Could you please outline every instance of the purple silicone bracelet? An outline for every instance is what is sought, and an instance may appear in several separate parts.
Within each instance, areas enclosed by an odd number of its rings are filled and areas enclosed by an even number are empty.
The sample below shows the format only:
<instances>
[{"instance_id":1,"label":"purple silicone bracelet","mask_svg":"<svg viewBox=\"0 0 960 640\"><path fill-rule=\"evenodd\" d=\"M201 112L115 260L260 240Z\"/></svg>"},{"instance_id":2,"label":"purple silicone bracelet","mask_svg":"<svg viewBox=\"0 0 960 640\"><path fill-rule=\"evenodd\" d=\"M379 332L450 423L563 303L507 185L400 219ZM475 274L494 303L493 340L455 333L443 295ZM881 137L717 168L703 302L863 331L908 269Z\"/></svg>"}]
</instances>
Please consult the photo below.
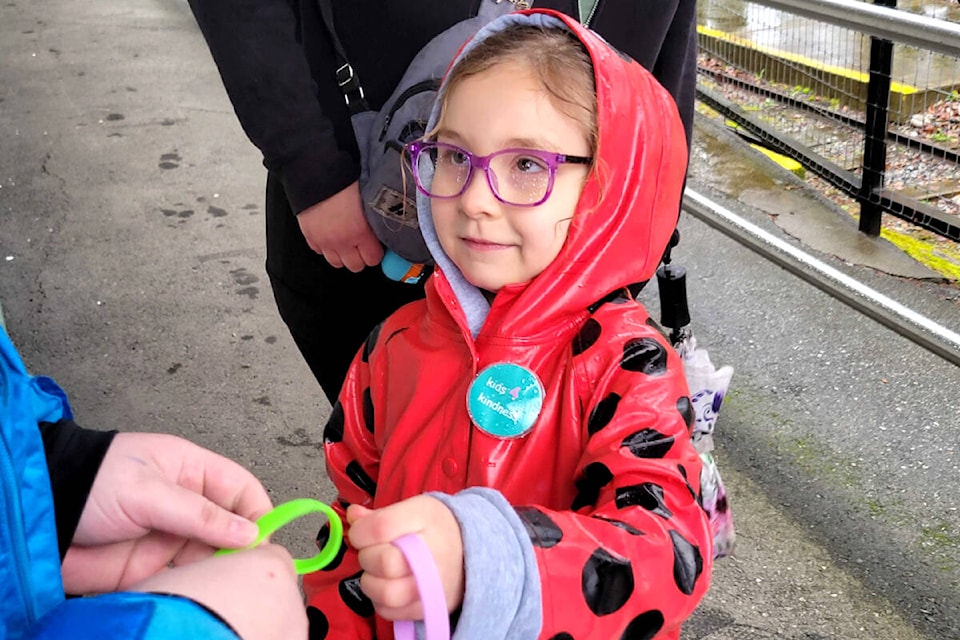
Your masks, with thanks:
<instances>
[{"instance_id":1,"label":"purple silicone bracelet","mask_svg":"<svg viewBox=\"0 0 960 640\"><path fill-rule=\"evenodd\" d=\"M416 534L409 534L393 540L393 544L399 548L405 557L415 578L423 608L426 640L449 640L450 636L449 619L446 607L446 601L440 576L430 551L421 537ZM394 640L415 640L415 629L413 621L394 621Z\"/></svg>"}]
</instances>

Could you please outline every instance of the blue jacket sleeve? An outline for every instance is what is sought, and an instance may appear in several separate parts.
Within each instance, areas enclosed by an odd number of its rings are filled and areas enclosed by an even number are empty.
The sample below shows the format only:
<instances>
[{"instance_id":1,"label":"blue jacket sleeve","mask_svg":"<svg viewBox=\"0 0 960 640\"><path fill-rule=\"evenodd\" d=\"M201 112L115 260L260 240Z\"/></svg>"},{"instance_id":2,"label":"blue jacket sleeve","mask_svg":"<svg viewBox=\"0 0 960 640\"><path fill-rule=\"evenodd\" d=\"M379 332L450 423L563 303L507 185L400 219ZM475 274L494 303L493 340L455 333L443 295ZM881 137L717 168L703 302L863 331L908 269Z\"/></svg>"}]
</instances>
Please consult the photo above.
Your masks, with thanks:
<instances>
[{"instance_id":1,"label":"blue jacket sleeve","mask_svg":"<svg viewBox=\"0 0 960 640\"><path fill-rule=\"evenodd\" d=\"M174 595L147 593L122 592L67 600L46 614L26 637L32 640L61 640L67 638L74 640L168 640L188 638L203 638L207 640L237 640L238 636L224 620L205 607L187 598Z\"/></svg>"}]
</instances>

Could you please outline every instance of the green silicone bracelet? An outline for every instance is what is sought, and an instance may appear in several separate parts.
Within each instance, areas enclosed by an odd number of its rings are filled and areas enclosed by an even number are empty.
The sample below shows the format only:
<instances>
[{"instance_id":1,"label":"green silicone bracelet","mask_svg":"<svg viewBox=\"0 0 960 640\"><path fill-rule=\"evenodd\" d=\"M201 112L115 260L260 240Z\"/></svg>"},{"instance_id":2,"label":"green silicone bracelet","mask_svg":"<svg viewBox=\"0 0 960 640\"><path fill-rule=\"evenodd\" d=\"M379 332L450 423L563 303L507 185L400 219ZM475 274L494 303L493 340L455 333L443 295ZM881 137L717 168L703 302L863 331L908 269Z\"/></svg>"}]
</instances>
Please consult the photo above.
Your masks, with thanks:
<instances>
[{"instance_id":1,"label":"green silicone bracelet","mask_svg":"<svg viewBox=\"0 0 960 640\"><path fill-rule=\"evenodd\" d=\"M343 534L343 527L341 519L333 509L324 503L314 499L300 498L281 504L262 516L256 521L259 531L257 538L248 548L253 548L261 544L271 535L284 526L296 519L317 512L323 513L327 517L330 527L330 534L327 542L317 555L310 558L294 560L295 571L300 575L320 570L329 564L337 555L341 546ZM239 549L220 549L213 555L218 556L236 552Z\"/></svg>"}]
</instances>

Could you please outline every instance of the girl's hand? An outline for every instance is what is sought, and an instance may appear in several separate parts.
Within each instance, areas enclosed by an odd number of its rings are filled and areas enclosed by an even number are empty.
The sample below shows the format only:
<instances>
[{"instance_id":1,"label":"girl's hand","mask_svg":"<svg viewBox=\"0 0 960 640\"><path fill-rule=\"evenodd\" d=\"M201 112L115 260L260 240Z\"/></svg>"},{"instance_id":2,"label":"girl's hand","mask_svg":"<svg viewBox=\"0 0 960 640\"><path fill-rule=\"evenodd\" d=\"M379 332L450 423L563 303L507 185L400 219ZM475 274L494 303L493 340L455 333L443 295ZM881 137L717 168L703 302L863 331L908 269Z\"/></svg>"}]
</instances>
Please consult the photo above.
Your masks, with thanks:
<instances>
[{"instance_id":1,"label":"girl's hand","mask_svg":"<svg viewBox=\"0 0 960 640\"><path fill-rule=\"evenodd\" d=\"M418 620L424 617L414 576L401 551L391 543L405 534L415 533L421 536L433 555L443 585L448 613L461 606L464 589L463 545L459 525L453 514L443 503L429 496L416 496L381 509L371 510L359 505L350 505L346 514L350 529L348 537L350 545L356 549L363 574L360 581L361 590L371 599L378 614L386 620Z\"/></svg>"}]
</instances>

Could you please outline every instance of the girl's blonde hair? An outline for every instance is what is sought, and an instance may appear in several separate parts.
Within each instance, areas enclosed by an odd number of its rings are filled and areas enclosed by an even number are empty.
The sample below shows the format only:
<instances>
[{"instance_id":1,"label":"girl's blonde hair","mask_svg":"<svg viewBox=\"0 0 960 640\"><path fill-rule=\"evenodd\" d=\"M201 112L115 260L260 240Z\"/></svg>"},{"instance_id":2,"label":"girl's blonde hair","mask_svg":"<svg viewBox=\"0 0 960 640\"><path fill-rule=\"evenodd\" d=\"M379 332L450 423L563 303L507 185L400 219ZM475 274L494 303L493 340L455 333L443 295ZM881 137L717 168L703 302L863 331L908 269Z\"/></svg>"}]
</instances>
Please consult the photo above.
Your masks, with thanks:
<instances>
[{"instance_id":1,"label":"girl's blonde hair","mask_svg":"<svg viewBox=\"0 0 960 640\"><path fill-rule=\"evenodd\" d=\"M590 147L591 153L595 153L597 145L597 102L593 66L586 48L572 33L562 28L549 28L533 25L510 25L473 46L454 66L445 82L440 96L441 104L438 125L443 121L449 97L458 85L464 80L505 62L515 62L529 66L553 101L556 108L580 124ZM435 135L435 130L425 136L429 138Z\"/></svg>"}]
</instances>

